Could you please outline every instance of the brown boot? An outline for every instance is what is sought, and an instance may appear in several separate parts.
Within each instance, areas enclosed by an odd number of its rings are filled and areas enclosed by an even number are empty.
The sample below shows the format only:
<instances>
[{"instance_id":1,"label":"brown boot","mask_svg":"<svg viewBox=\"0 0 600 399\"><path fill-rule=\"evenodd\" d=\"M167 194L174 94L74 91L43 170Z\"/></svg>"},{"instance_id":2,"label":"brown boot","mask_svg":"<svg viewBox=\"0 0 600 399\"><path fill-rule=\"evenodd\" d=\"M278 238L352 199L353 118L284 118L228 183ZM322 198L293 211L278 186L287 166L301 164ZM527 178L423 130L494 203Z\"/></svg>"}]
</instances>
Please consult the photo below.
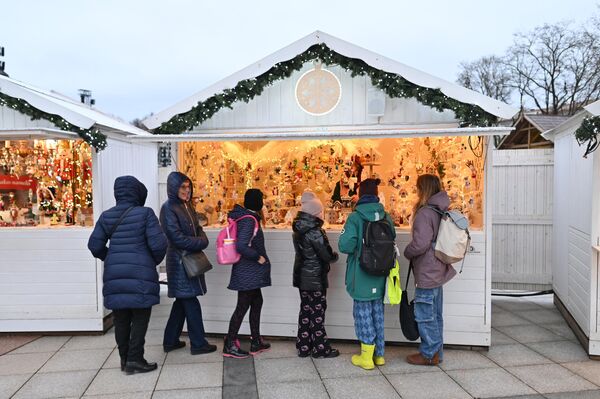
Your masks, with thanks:
<instances>
[{"instance_id":1,"label":"brown boot","mask_svg":"<svg viewBox=\"0 0 600 399\"><path fill-rule=\"evenodd\" d=\"M437 353L432 357L434 358L429 359L425 358L420 352L418 353L407 356L406 360L410 364L416 365L431 366L435 366L439 364L439 354Z\"/></svg>"}]
</instances>

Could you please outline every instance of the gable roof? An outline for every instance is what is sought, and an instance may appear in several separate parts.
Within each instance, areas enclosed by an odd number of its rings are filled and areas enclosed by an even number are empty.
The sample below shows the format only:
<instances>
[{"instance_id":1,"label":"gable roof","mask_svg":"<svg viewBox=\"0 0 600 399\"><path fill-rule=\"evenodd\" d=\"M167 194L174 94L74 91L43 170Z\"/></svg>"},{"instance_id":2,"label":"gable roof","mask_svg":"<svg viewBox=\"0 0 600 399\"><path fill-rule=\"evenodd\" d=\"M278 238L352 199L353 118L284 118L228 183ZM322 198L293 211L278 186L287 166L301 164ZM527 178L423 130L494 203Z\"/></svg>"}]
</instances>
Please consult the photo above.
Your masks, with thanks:
<instances>
[{"instance_id":1,"label":"gable roof","mask_svg":"<svg viewBox=\"0 0 600 399\"><path fill-rule=\"evenodd\" d=\"M0 76L0 93L4 94L10 97L21 99L25 101L33 107L49 114L58 115L71 124L83 129L88 129L95 125L102 130L123 134L132 135L149 135L150 133L136 127L107 114L83 104L77 102L67 97L53 92L38 88L5 76Z\"/></svg>"},{"instance_id":2,"label":"gable roof","mask_svg":"<svg viewBox=\"0 0 600 399\"><path fill-rule=\"evenodd\" d=\"M252 79L264 73L276 64L292 59L314 45L324 44L332 50L348 58L360 59L374 68L399 75L413 84L427 88L438 89L447 96L463 103L477 105L487 112L501 118L512 118L519 110L500 101L493 99L482 94L436 77L343 40L319 31L316 31L260 60L170 107L151 116L143 121L144 125L151 129L155 129L175 116L189 111L200 102L228 89L234 88L238 82L247 79Z\"/></svg>"},{"instance_id":3,"label":"gable roof","mask_svg":"<svg viewBox=\"0 0 600 399\"><path fill-rule=\"evenodd\" d=\"M570 118L570 116L554 115L529 114L525 114L524 117L527 120L533 125L542 133L554 128Z\"/></svg>"}]
</instances>

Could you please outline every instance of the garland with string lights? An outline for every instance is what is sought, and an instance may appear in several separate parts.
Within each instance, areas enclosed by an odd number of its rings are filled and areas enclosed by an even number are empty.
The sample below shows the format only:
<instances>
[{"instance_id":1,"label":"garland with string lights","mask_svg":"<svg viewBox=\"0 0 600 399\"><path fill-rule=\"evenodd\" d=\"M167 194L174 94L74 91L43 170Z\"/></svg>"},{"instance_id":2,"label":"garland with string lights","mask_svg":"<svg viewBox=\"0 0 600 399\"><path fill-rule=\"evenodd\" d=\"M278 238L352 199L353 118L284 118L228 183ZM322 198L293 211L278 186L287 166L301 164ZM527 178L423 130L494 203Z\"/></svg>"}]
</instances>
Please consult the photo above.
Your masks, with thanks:
<instances>
[{"instance_id":1,"label":"garland with string lights","mask_svg":"<svg viewBox=\"0 0 600 399\"><path fill-rule=\"evenodd\" d=\"M242 80L232 89L225 89L220 93L200 102L189 111L175 116L154 130L154 134L178 134L192 129L211 117L217 112L224 107L232 108L232 104L237 101L248 102L256 96L261 94L265 88L277 81L290 77L293 72L301 70L304 64L310 61L318 59L326 65L338 65L351 73L352 77L368 75L373 85L383 91L391 98L414 98L421 103L439 111L452 110L461 122L461 126L471 126L486 127L497 123L497 117L487 112L475 105L462 103L445 95L438 89L425 88L412 83L399 75L383 71L372 67L362 60L344 56L332 50L324 44L317 44L292 59L276 64L266 72L254 78Z\"/></svg>"},{"instance_id":2,"label":"garland with string lights","mask_svg":"<svg viewBox=\"0 0 600 399\"><path fill-rule=\"evenodd\" d=\"M96 151L100 151L106 148L107 143L105 135L101 133L99 129L95 128L83 129L76 126L68 122L58 115L46 113L32 106L24 100L11 97L0 92L0 106L6 106L28 116L33 120L43 119L49 121L62 130L77 133L83 140L96 149Z\"/></svg>"},{"instance_id":3,"label":"garland with string lights","mask_svg":"<svg viewBox=\"0 0 600 399\"><path fill-rule=\"evenodd\" d=\"M600 144L598 140L598 136L600 133L600 116L594 116L590 117L585 117L581 125L575 132L575 136L577 141L580 146L587 143L587 147L583 158L587 158L587 156L596 150Z\"/></svg>"}]
</instances>

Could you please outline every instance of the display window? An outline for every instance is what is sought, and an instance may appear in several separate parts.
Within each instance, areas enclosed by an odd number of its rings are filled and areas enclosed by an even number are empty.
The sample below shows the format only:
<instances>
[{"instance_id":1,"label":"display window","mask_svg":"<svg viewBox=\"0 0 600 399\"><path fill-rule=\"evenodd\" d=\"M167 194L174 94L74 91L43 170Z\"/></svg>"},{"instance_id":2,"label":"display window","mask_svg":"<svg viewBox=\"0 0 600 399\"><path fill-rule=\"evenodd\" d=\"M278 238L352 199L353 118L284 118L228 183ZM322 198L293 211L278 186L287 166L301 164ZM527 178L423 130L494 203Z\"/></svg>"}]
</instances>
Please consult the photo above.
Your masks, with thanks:
<instances>
[{"instance_id":1,"label":"display window","mask_svg":"<svg viewBox=\"0 0 600 399\"><path fill-rule=\"evenodd\" d=\"M265 194L264 217L268 228L291 228L291 223L300 207L300 196L308 188L317 194L325 206L325 228L341 229L358 198L358 186L362 180L372 176L380 178L379 196L398 227L409 228L417 196L415 184L418 176L427 173L438 175L451 200L451 208L460 211L469 218L471 230L483 229L484 140L480 137L450 137L322 140L251 142L184 142L179 144L178 153L179 169L193 180L195 206L204 225L217 227L227 223L227 213L237 203L242 203L245 190L252 187L261 189Z\"/></svg>"},{"instance_id":2,"label":"display window","mask_svg":"<svg viewBox=\"0 0 600 399\"><path fill-rule=\"evenodd\" d=\"M92 169L92 157L89 145L81 140L9 140L0 142L0 227L47 226L93 226Z\"/></svg>"}]
</instances>

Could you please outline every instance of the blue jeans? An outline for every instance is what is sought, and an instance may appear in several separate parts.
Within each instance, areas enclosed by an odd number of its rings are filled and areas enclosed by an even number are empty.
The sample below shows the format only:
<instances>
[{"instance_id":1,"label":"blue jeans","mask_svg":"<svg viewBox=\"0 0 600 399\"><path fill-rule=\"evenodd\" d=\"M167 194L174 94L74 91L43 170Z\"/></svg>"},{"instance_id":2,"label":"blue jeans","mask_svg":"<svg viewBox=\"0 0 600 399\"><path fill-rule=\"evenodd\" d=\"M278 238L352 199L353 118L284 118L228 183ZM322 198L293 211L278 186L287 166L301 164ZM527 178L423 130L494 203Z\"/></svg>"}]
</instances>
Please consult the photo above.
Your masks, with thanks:
<instances>
[{"instance_id":1,"label":"blue jeans","mask_svg":"<svg viewBox=\"0 0 600 399\"><path fill-rule=\"evenodd\" d=\"M439 351L439 360L443 361L443 287L439 287L430 289L415 288L415 315L421 340L419 351L425 358L430 359Z\"/></svg>"},{"instance_id":2,"label":"blue jeans","mask_svg":"<svg viewBox=\"0 0 600 399\"><path fill-rule=\"evenodd\" d=\"M355 330L357 337L362 343L375 346L374 356L384 356L385 345L384 330L384 308L383 299L368 301L358 301L354 300L353 311L355 326Z\"/></svg>"},{"instance_id":3,"label":"blue jeans","mask_svg":"<svg viewBox=\"0 0 600 399\"><path fill-rule=\"evenodd\" d=\"M196 296L191 298L177 298L173 304L169 318L166 325L164 334L163 345L168 346L175 346L178 342L181 335L184 323L187 318L188 333L191 349L197 349L202 348L208 344L205 338L205 332L203 322L202 313L199 301Z\"/></svg>"}]
</instances>

